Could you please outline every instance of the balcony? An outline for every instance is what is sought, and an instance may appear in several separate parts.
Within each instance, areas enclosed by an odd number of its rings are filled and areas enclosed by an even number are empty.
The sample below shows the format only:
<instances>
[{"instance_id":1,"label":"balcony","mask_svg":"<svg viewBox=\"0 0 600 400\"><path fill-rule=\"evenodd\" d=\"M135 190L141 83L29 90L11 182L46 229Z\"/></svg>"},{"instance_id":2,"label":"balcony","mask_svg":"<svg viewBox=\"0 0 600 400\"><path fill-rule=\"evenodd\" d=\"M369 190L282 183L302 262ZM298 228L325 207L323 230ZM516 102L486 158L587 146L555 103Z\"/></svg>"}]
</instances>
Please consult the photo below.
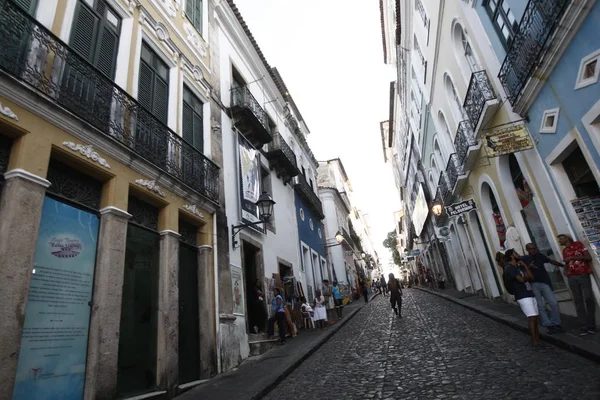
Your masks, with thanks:
<instances>
[{"instance_id":1,"label":"balcony","mask_svg":"<svg viewBox=\"0 0 600 400\"><path fill-rule=\"evenodd\" d=\"M481 147L481 141L476 139L470 122L469 120L465 120L460 122L458 127L456 136L454 141L454 145L458 161L461 167L465 171L469 171L475 163L477 159L479 150Z\"/></svg>"},{"instance_id":2,"label":"balcony","mask_svg":"<svg viewBox=\"0 0 600 400\"><path fill-rule=\"evenodd\" d=\"M448 178L448 189L449 187L448 197L444 198L446 202L453 195L461 192L465 185L468 177L468 172L463 169L462 165L459 161L457 154L453 153L450 157L448 161L446 170L446 174Z\"/></svg>"},{"instance_id":3,"label":"balcony","mask_svg":"<svg viewBox=\"0 0 600 400\"><path fill-rule=\"evenodd\" d=\"M0 69L45 97L95 128L98 134L119 144L216 204L219 200L219 168L194 147L185 141L101 72L86 61L67 45L31 17L12 1L0 1Z\"/></svg>"},{"instance_id":4,"label":"balcony","mask_svg":"<svg viewBox=\"0 0 600 400\"><path fill-rule=\"evenodd\" d=\"M515 107L519 101L524 90L546 52L548 42L556 30L563 15L572 0L529 0L520 23L518 31L505 57L498 76L506 91L510 103Z\"/></svg>"},{"instance_id":5,"label":"balcony","mask_svg":"<svg viewBox=\"0 0 600 400\"><path fill-rule=\"evenodd\" d=\"M269 143L268 150L265 155L270 162L271 169L275 169L278 178L283 178L284 183L288 183L293 177L299 174L299 171L297 167L297 162L295 154L283 138L280 133L275 132L273 142Z\"/></svg>"},{"instance_id":6,"label":"balcony","mask_svg":"<svg viewBox=\"0 0 600 400\"><path fill-rule=\"evenodd\" d=\"M260 105L259 103L251 93L248 86L236 87L231 89L231 103L230 112L235 121L236 128L249 140L251 144L257 148L261 148L265 144L271 142L273 138L268 116L264 109Z\"/></svg>"},{"instance_id":7,"label":"balcony","mask_svg":"<svg viewBox=\"0 0 600 400\"><path fill-rule=\"evenodd\" d=\"M463 107L470 121L475 133L479 131L480 127L484 125L483 122L488 120L496 111L500 105L495 92L492 86L485 70L472 73L469 85Z\"/></svg>"},{"instance_id":8,"label":"balcony","mask_svg":"<svg viewBox=\"0 0 600 400\"><path fill-rule=\"evenodd\" d=\"M305 179L303 175L298 175L295 182L294 187L300 197L311 209L315 213L319 219L323 219L324 217L322 208L322 204L319 198Z\"/></svg>"}]
</instances>

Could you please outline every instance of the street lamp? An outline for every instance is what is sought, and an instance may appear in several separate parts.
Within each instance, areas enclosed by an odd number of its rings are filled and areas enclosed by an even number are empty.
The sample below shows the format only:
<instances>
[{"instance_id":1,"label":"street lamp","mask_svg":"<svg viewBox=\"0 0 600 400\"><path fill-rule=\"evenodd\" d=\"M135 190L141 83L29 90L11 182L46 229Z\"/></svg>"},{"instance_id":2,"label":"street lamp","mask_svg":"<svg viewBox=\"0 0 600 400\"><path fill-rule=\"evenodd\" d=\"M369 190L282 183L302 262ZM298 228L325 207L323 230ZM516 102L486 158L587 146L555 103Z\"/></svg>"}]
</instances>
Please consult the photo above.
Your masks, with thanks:
<instances>
[{"instance_id":1,"label":"street lamp","mask_svg":"<svg viewBox=\"0 0 600 400\"><path fill-rule=\"evenodd\" d=\"M442 215L443 211L443 205L440 201L436 200L434 200L431 210L432 211L434 215L438 217Z\"/></svg>"},{"instance_id":2,"label":"street lamp","mask_svg":"<svg viewBox=\"0 0 600 400\"><path fill-rule=\"evenodd\" d=\"M234 250L236 248L238 243L235 237L239 232L245 228L261 224L268 222L271 217L273 213L273 207L276 203L272 198L267 192L263 192L255 204L258 208L259 214L259 220L254 222L237 225L232 225L232 245Z\"/></svg>"},{"instance_id":3,"label":"street lamp","mask_svg":"<svg viewBox=\"0 0 600 400\"><path fill-rule=\"evenodd\" d=\"M345 239L342 233L338 230L335 235L335 238L339 244L343 243L343 242Z\"/></svg>"}]
</instances>

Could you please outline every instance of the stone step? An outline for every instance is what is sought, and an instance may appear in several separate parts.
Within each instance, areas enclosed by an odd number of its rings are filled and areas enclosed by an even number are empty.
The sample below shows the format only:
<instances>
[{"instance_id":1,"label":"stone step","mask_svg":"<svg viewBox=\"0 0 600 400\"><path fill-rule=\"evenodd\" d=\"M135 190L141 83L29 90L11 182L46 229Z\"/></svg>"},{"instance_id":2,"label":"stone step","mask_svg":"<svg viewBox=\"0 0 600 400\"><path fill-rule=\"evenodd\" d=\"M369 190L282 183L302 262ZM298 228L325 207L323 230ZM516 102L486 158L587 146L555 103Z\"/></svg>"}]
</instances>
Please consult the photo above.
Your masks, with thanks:
<instances>
[{"instance_id":1,"label":"stone step","mask_svg":"<svg viewBox=\"0 0 600 400\"><path fill-rule=\"evenodd\" d=\"M263 354L277 345L279 339L267 339L265 335L265 338L258 340L249 340L250 352L250 356L257 356Z\"/></svg>"}]
</instances>

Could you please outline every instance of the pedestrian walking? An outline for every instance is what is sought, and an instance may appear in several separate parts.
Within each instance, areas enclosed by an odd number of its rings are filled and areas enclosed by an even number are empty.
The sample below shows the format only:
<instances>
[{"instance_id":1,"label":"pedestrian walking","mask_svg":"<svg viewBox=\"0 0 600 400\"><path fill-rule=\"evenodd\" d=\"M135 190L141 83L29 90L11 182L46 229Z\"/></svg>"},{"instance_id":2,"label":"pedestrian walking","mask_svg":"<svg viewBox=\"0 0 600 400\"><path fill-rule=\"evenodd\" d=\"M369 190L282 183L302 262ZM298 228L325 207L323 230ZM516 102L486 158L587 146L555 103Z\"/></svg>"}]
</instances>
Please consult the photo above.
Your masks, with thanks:
<instances>
[{"instance_id":1,"label":"pedestrian walking","mask_svg":"<svg viewBox=\"0 0 600 400\"><path fill-rule=\"evenodd\" d=\"M393 273L389 273L388 288L390 295L390 300L391 306L398 317L402 318L401 308L402 306L402 295L403 295L400 282L395 278Z\"/></svg>"},{"instance_id":2,"label":"pedestrian walking","mask_svg":"<svg viewBox=\"0 0 600 400\"><path fill-rule=\"evenodd\" d=\"M430 270L432 269L427 269L426 274L426 278L428 285L429 289L433 291L435 290L435 284L432 271Z\"/></svg>"},{"instance_id":3,"label":"pedestrian walking","mask_svg":"<svg viewBox=\"0 0 600 400\"><path fill-rule=\"evenodd\" d=\"M333 285L332 288L331 288L334 300L336 312L339 319L343 318L343 299L340 288L337 281L333 281Z\"/></svg>"},{"instance_id":4,"label":"pedestrian walking","mask_svg":"<svg viewBox=\"0 0 600 400\"><path fill-rule=\"evenodd\" d=\"M595 310L595 301L592 289L590 275L592 271L590 263L591 257L589 253L581 242L577 241L573 241L572 237L566 234L558 235L559 244L564 247L563 252L563 261L565 265L565 272L575 305L579 323L581 336L596 333Z\"/></svg>"},{"instance_id":5,"label":"pedestrian walking","mask_svg":"<svg viewBox=\"0 0 600 400\"><path fill-rule=\"evenodd\" d=\"M388 291L387 285L385 279L383 275L380 278L380 284L383 291L384 296L386 296Z\"/></svg>"},{"instance_id":6,"label":"pedestrian walking","mask_svg":"<svg viewBox=\"0 0 600 400\"><path fill-rule=\"evenodd\" d=\"M364 275L363 274L360 278L359 282L360 284L360 289L362 294L364 298L365 303L368 303L368 297L367 284L366 279Z\"/></svg>"},{"instance_id":7,"label":"pedestrian walking","mask_svg":"<svg viewBox=\"0 0 600 400\"><path fill-rule=\"evenodd\" d=\"M538 311L537 302L531 284L534 278L528 265L521 261L514 249L510 249L505 252L507 263L504 268L504 279L506 288L509 293L513 294L521 309L528 319L529 330L532 340L532 344L536 350L545 350L547 347L541 344L539 337L538 320Z\"/></svg>"},{"instance_id":8,"label":"pedestrian walking","mask_svg":"<svg viewBox=\"0 0 600 400\"><path fill-rule=\"evenodd\" d=\"M285 341L285 320L286 318L284 308L284 302L279 288L275 288L274 293L275 297L272 302L272 309L273 315L268 321L268 335L270 339L274 338L274 325L277 321L279 332L279 342L284 345Z\"/></svg>"},{"instance_id":9,"label":"pedestrian walking","mask_svg":"<svg viewBox=\"0 0 600 400\"><path fill-rule=\"evenodd\" d=\"M445 290L445 282L446 278L440 273L439 275L438 273L438 287L443 290L444 288Z\"/></svg>"},{"instance_id":10,"label":"pedestrian walking","mask_svg":"<svg viewBox=\"0 0 600 400\"><path fill-rule=\"evenodd\" d=\"M558 303L553 291L552 284L549 276L544 264L549 263L553 265L563 267L565 264L550 259L543 254L539 253L537 247L532 243L526 243L525 248L528 254L519 259L529 266L534 277L532 284L533 291L535 295L538 307L539 316L541 324L548 329L548 333L551 334L564 332L561 325L560 313ZM550 316L546 312L546 301L550 307Z\"/></svg>"}]
</instances>

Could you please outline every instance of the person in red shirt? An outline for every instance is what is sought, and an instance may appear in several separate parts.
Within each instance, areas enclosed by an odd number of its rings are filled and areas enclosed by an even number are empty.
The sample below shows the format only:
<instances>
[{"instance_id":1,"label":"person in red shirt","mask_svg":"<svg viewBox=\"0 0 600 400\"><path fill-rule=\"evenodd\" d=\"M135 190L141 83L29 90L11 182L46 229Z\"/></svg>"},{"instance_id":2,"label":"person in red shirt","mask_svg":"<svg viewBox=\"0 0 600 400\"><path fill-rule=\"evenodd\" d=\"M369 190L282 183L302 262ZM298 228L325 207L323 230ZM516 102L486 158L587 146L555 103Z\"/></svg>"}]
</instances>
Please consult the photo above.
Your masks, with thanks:
<instances>
[{"instance_id":1,"label":"person in red shirt","mask_svg":"<svg viewBox=\"0 0 600 400\"><path fill-rule=\"evenodd\" d=\"M562 234L557 237L560 245L564 247L563 252L563 259L565 266L565 273L568 279L568 283L572 293L581 330L580 335L592 334L596 332L595 313L595 301L592 289L590 275L592 271L590 263L592 259L589 253L581 242L575 241L568 234Z\"/></svg>"}]
</instances>

